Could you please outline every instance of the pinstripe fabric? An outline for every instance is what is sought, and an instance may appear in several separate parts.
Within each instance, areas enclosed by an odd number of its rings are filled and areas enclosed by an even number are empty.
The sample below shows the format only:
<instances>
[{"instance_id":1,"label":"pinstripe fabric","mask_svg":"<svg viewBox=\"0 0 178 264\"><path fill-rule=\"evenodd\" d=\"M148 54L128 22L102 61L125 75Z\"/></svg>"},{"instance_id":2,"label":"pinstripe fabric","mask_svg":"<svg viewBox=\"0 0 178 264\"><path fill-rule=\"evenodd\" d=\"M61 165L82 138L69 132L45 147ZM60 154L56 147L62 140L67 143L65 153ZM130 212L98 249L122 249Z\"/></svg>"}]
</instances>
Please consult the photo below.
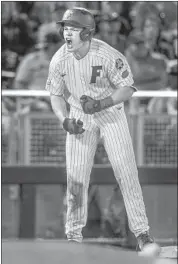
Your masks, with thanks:
<instances>
[{"instance_id":1,"label":"pinstripe fabric","mask_svg":"<svg viewBox=\"0 0 178 264\"><path fill-rule=\"evenodd\" d=\"M84 122L85 133L78 135L67 135L66 144L66 153L67 175L67 211L66 232L68 239L75 238L78 242L82 242L82 228L86 225L87 217L88 189L90 177L91 170L93 165L93 161L96 150L97 144L99 137L99 129L91 116L87 116L83 113L76 109L72 109L69 116L74 118L79 119Z\"/></svg>"},{"instance_id":2,"label":"pinstripe fabric","mask_svg":"<svg viewBox=\"0 0 178 264\"><path fill-rule=\"evenodd\" d=\"M139 234L149 230L148 221L145 211L145 208L143 200L142 191L139 183L137 167L136 165L133 148L126 117L123 107L121 109L117 107L113 107L109 109L97 114L97 121L100 128L101 134L103 135L104 145L113 169L116 179L119 184L123 197L128 217L129 223L130 230L135 234L136 238Z\"/></svg>"},{"instance_id":3,"label":"pinstripe fabric","mask_svg":"<svg viewBox=\"0 0 178 264\"><path fill-rule=\"evenodd\" d=\"M65 44L54 56L50 65L49 74L46 86L47 90L54 94L59 95L63 94L64 89L68 89L71 94L68 101L71 105L70 116L83 121L85 132L80 135L71 135L67 134L66 145L67 183L67 207L66 234L69 239L74 239L80 242L82 241L82 228L85 226L87 218L87 206L88 188L91 170L98 140L101 134L103 138L105 147L116 177L121 189L128 217L130 228L136 237L143 232L149 230L148 222L145 211L141 188L138 179L138 174L133 150L132 143L124 110L123 103L104 110L91 116L83 113L79 99L84 94L96 99L102 99L110 95L114 89L119 89L120 86L133 86L133 81L132 74L129 66L124 56L109 45L100 40L92 39L90 49L87 55L80 60L77 60L72 53L68 53Z\"/></svg>"},{"instance_id":4,"label":"pinstripe fabric","mask_svg":"<svg viewBox=\"0 0 178 264\"><path fill-rule=\"evenodd\" d=\"M53 57L50 65L48 77L45 89L56 95L62 95L64 90L64 89L68 89L72 95L69 100L69 104L81 110L81 106L79 102L80 97L84 94L96 99L102 99L110 95L113 91L115 89L125 85L133 85L133 79L131 71L129 66L124 56L119 52L104 42L96 39L92 39L91 44L90 50L86 56L82 60L77 60L72 54L67 52L65 44L60 48ZM91 78L92 74L92 67L102 65L102 69L100 72L100 76L97 76L95 83L90 83ZM122 59L123 63L123 68L119 70L116 67L116 59ZM122 78L122 74L127 69L129 74L127 78Z\"/></svg>"}]
</instances>

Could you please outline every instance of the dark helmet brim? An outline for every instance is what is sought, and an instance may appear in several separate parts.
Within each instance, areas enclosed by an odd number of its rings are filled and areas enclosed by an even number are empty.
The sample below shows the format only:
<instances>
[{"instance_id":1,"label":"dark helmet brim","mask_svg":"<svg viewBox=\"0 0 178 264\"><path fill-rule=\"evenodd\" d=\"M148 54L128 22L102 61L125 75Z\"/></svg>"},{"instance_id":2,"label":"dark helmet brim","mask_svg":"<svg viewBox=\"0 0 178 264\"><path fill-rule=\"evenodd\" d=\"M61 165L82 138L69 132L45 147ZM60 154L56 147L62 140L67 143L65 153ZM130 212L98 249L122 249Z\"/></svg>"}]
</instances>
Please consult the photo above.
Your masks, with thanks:
<instances>
[{"instance_id":1,"label":"dark helmet brim","mask_svg":"<svg viewBox=\"0 0 178 264\"><path fill-rule=\"evenodd\" d=\"M68 21L70 20L60 20L62 21L57 21L56 24L60 24L62 26L66 25L64 24L68 25L79 28L83 28L84 26L77 22L72 20Z\"/></svg>"}]
</instances>

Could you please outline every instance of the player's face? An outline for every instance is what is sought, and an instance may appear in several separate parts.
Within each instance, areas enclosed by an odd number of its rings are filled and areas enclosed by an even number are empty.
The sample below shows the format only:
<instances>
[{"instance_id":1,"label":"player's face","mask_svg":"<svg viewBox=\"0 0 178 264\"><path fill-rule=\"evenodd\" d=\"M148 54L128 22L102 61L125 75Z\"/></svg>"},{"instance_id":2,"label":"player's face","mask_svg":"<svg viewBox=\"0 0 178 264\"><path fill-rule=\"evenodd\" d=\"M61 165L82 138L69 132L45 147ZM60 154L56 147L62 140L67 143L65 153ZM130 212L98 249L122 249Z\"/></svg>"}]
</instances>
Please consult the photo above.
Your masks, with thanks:
<instances>
[{"instance_id":1,"label":"player's face","mask_svg":"<svg viewBox=\"0 0 178 264\"><path fill-rule=\"evenodd\" d=\"M78 28L66 25L64 25L64 37L67 47L68 51L71 52L75 52L79 50L83 45L83 44L85 42L81 41L80 37L80 33L82 30L82 28Z\"/></svg>"}]
</instances>

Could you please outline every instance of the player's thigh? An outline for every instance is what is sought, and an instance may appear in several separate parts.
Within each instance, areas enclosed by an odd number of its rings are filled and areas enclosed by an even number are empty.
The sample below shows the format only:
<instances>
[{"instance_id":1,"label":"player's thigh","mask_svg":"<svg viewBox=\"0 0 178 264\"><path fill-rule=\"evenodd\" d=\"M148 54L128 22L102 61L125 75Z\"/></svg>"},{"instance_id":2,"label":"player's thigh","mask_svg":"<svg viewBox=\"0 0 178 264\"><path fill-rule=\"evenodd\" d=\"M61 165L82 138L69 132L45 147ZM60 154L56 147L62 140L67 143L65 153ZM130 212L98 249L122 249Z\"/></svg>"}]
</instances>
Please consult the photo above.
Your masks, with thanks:
<instances>
[{"instance_id":1,"label":"player's thigh","mask_svg":"<svg viewBox=\"0 0 178 264\"><path fill-rule=\"evenodd\" d=\"M108 122L104 128L104 143L110 162L114 165L127 163L128 164L134 164L135 160L133 148L132 141L129 131L127 120L125 115L123 112L118 114L118 119L113 119L113 122L109 123Z\"/></svg>"},{"instance_id":2,"label":"player's thigh","mask_svg":"<svg viewBox=\"0 0 178 264\"><path fill-rule=\"evenodd\" d=\"M97 130L89 131L90 130L85 130L83 134L75 135L73 135L67 134L66 145L66 159L67 167L69 168L73 167L90 166L93 164L93 161L96 150L99 134Z\"/></svg>"}]
</instances>

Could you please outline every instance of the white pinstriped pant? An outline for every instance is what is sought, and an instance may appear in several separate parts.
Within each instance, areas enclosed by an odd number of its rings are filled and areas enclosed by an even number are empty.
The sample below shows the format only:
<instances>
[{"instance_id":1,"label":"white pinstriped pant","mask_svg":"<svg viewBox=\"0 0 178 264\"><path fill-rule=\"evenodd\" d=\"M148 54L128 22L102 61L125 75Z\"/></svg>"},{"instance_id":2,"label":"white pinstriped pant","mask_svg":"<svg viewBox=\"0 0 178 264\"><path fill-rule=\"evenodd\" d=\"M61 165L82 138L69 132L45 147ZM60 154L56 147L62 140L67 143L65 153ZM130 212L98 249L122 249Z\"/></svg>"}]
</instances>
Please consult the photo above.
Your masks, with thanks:
<instances>
[{"instance_id":1,"label":"white pinstriped pant","mask_svg":"<svg viewBox=\"0 0 178 264\"><path fill-rule=\"evenodd\" d=\"M82 228L86 225L87 217L88 186L89 186L90 175L96 150L98 140L101 134L104 142L104 146L111 164L117 181L120 187L123 197L128 218L130 230L134 233L136 237L141 233L149 230L148 221L145 210L141 187L138 178L138 173L136 165L132 142L125 113L123 107L115 106L114 107L107 109L93 115L86 115L80 110L71 107L70 116L83 121L85 132L80 135L69 135L67 132L66 147L67 181L67 207L66 234L68 239L74 239L80 242L82 241Z\"/></svg>"}]
</instances>

